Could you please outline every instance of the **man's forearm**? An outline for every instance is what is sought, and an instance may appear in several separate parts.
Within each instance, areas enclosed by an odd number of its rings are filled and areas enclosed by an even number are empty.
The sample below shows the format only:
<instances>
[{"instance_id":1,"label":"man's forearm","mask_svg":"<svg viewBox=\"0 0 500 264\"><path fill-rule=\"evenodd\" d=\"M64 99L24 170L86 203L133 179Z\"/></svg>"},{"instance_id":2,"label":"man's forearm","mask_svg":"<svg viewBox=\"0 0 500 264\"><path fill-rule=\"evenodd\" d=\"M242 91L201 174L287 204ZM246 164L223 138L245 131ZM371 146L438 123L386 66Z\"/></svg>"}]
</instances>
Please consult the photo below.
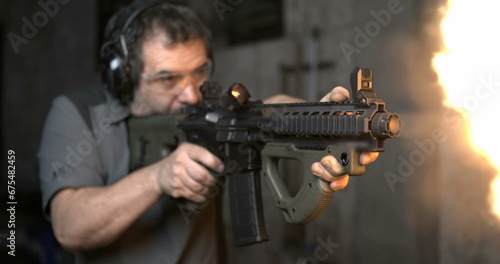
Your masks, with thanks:
<instances>
[{"instance_id":1,"label":"man's forearm","mask_svg":"<svg viewBox=\"0 0 500 264\"><path fill-rule=\"evenodd\" d=\"M156 180L154 176L154 166L148 166L129 175L113 185L102 187L88 187L77 189L65 189L56 194L51 203L51 217L56 236L60 243L68 250L73 252L101 247L108 245L114 241L128 229L132 223L136 220L147 210L158 201L160 197Z\"/></svg>"},{"instance_id":2,"label":"man's forearm","mask_svg":"<svg viewBox=\"0 0 500 264\"><path fill-rule=\"evenodd\" d=\"M289 96L287 95L282 94L278 94L270 97L264 100L263 101L264 104L268 104L285 103L297 103L306 102L306 100Z\"/></svg>"}]
</instances>

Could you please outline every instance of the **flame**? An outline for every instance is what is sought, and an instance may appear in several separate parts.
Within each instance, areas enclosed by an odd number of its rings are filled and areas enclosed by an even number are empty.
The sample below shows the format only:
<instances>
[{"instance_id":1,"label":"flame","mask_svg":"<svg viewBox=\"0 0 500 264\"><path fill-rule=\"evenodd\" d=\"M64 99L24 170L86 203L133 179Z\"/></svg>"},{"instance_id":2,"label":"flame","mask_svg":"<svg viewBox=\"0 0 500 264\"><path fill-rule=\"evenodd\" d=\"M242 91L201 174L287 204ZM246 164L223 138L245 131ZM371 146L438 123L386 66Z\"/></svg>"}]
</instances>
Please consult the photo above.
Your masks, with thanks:
<instances>
[{"instance_id":1,"label":"flame","mask_svg":"<svg viewBox=\"0 0 500 264\"><path fill-rule=\"evenodd\" d=\"M469 142L472 148L486 156L490 163L498 170L500 166L500 143L494 130L498 127L498 118L491 119L499 114L500 98L500 36L498 28L500 24L500 16L498 12L500 8L500 0L448 0L447 11L441 25L441 31L446 51L435 56L433 63L439 75L440 82L445 90L446 97L444 104L457 109L470 124L470 135ZM491 184L492 212L500 218L500 173Z\"/></svg>"}]
</instances>

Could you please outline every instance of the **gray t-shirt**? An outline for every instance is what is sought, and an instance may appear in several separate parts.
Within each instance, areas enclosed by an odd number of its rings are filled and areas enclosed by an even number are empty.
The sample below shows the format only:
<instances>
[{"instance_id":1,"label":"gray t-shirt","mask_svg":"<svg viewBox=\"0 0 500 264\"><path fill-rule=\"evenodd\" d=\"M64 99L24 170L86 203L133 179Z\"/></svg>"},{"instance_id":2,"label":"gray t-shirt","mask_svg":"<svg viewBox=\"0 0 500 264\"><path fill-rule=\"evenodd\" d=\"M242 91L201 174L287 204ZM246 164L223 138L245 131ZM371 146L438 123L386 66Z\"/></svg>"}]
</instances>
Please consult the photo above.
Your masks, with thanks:
<instances>
[{"instance_id":1,"label":"gray t-shirt","mask_svg":"<svg viewBox=\"0 0 500 264\"><path fill-rule=\"evenodd\" d=\"M126 119L129 115L128 109L122 106L101 85L61 96L54 100L46 121L39 154L41 190L44 213L50 220L50 201L57 192L65 188L78 188L92 186L105 186L118 182L129 174L129 151ZM197 215L188 215L177 206L173 198L165 195L161 200L140 217L118 240L106 247L76 254L76 263L217 263L217 249L221 244L217 237L217 228L216 201L210 201L207 207Z\"/></svg>"}]
</instances>

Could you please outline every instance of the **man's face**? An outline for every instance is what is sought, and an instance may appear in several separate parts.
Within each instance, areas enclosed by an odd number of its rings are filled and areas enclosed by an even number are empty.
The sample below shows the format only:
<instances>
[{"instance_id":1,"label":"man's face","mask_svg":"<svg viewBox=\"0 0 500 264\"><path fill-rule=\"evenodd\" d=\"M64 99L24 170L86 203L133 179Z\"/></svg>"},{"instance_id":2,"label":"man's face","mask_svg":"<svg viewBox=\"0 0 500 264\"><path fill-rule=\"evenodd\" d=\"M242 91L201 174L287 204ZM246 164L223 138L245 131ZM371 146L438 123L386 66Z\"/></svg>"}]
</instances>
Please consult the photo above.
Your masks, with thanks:
<instances>
[{"instance_id":1,"label":"man's face","mask_svg":"<svg viewBox=\"0 0 500 264\"><path fill-rule=\"evenodd\" d=\"M157 113L174 113L179 111L182 107L199 104L201 101L201 94L198 87L204 82L210 73L206 73L207 63L210 63L205 50L202 40L194 40L172 46L173 47L165 48L165 39L160 36L148 40L143 43L142 51L143 61L143 72L140 79L140 88L136 91L134 99L130 107L132 114L142 116Z\"/></svg>"}]
</instances>

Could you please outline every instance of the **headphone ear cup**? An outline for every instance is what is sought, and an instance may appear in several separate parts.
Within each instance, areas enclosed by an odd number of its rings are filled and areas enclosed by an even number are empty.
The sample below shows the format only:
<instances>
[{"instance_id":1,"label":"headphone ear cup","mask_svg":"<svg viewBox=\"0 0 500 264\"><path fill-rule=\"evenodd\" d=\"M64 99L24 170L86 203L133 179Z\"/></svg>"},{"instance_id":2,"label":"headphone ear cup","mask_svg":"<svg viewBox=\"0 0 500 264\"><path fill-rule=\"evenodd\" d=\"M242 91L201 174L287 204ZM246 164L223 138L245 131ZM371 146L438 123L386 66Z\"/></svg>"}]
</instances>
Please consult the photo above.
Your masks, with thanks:
<instances>
[{"instance_id":1,"label":"headphone ear cup","mask_svg":"<svg viewBox=\"0 0 500 264\"><path fill-rule=\"evenodd\" d=\"M126 66L122 55L114 47L114 45L107 47L104 55L102 56L103 60L103 67L102 76L104 81L107 85L108 90L114 95L118 98L122 93L123 87L125 83L128 79Z\"/></svg>"}]
</instances>

